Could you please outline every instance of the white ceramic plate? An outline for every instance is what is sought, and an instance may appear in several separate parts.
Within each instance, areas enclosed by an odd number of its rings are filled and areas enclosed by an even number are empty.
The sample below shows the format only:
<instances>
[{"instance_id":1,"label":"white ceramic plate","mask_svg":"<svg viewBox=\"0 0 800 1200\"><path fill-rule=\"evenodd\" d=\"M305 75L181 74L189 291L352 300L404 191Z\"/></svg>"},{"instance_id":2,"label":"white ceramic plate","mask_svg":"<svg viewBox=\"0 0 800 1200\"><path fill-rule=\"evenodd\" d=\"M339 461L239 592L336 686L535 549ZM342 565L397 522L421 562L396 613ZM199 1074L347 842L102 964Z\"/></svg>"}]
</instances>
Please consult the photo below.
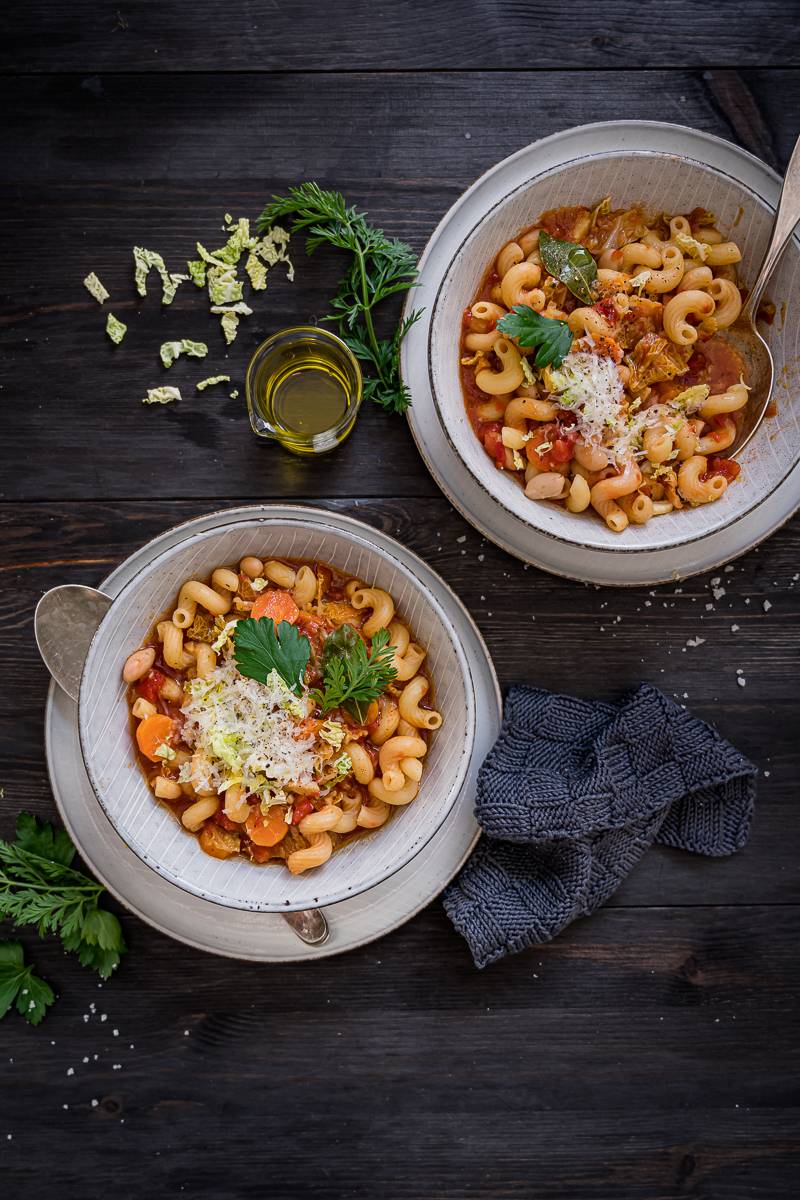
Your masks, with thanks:
<instances>
[{"instance_id":1,"label":"white ceramic plate","mask_svg":"<svg viewBox=\"0 0 800 1200\"><path fill-rule=\"evenodd\" d=\"M407 551L408 566L398 558L397 549L380 546L333 513L309 510L282 517L267 509L256 517L201 532L187 531L181 542L166 548L131 577L100 623L86 657L79 697L79 729L86 768L100 803L121 838L147 865L177 886L221 905L276 912L322 907L369 889L411 861L443 823L462 786L475 730L475 701L467 659L446 610L419 579L419 560ZM442 733L432 735L418 796L413 803L394 812L386 825L366 836L347 842L319 868L293 877L282 865L256 866L240 855L221 862L204 853L197 838L184 830L169 808L154 799L138 764L131 734L127 689L121 678L121 664L143 643L155 620L173 604L178 590L187 579L206 579L216 567L233 564L249 553L261 557L313 559L326 562L348 575L391 593L400 619L407 621L417 639L427 650L426 664L434 681L436 705L443 715Z\"/></svg>"},{"instance_id":2,"label":"white ceramic plate","mask_svg":"<svg viewBox=\"0 0 800 1200\"><path fill-rule=\"evenodd\" d=\"M658 208L666 194L676 209L702 203L716 212L723 226L734 227L740 205L746 210L734 231L743 248L743 277L753 275L769 233L780 180L761 162L726 142L683 127L643 122L615 122L574 129L533 144L490 170L455 204L434 233L421 259L420 285L408 302L426 308L404 342L402 371L414 398L408 417L416 442L435 479L462 513L486 535L513 554L557 573L597 583L636 584L686 576L744 552L783 522L800 503L800 409L790 403L788 392L778 393L779 417L767 422L743 458L743 475L717 504L664 517L618 537L590 513L577 518L555 505L529 502L515 481L495 470L469 428L458 383L456 338L463 312L495 250L544 209L610 193L616 205L639 200ZM800 244L794 241L787 250L770 292L800 301ZM800 326L790 318L786 328L777 321L768 333L780 365L796 360L800 347Z\"/></svg>"},{"instance_id":3,"label":"white ceramic plate","mask_svg":"<svg viewBox=\"0 0 800 1200\"><path fill-rule=\"evenodd\" d=\"M461 793L442 827L409 864L367 892L325 910L332 935L320 948L303 944L279 916L224 907L181 890L149 870L119 838L98 803L83 766L77 730L77 706L54 684L50 687L45 717L46 751L51 784L61 818L88 866L125 907L164 933L194 947L214 953L259 961L297 961L337 954L376 939L403 924L437 896L459 869L475 844L479 831L472 811L476 773L499 731L501 700L494 669L481 636L460 601L430 568L383 534L351 518L337 517L337 521L393 553L415 572L449 614L464 649L480 715ZM167 531L133 554L100 585L112 597L140 570L165 549L192 534L268 514L281 517L318 512L294 506L256 506L207 515Z\"/></svg>"}]
</instances>

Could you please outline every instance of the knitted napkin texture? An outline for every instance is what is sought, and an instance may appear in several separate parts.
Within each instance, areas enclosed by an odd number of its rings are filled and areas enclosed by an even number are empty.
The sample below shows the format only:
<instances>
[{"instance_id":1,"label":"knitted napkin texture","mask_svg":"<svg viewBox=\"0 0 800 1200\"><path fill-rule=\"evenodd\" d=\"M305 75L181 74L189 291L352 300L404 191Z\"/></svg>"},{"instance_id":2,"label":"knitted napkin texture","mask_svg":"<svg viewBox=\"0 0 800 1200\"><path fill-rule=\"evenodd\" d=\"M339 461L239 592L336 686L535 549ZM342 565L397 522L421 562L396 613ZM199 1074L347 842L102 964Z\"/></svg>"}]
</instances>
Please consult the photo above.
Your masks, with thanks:
<instances>
[{"instance_id":1,"label":"knitted napkin texture","mask_svg":"<svg viewBox=\"0 0 800 1200\"><path fill-rule=\"evenodd\" d=\"M536 944L549 941L577 917L590 914L611 896L653 842L707 856L729 856L747 841L754 806L756 768L709 725L697 719L651 685L643 685L614 704L561 696L527 686L512 686L507 695L501 733L479 772L475 812L485 835L455 882L444 892L445 909L456 929L465 937L478 967Z\"/></svg>"}]
</instances>

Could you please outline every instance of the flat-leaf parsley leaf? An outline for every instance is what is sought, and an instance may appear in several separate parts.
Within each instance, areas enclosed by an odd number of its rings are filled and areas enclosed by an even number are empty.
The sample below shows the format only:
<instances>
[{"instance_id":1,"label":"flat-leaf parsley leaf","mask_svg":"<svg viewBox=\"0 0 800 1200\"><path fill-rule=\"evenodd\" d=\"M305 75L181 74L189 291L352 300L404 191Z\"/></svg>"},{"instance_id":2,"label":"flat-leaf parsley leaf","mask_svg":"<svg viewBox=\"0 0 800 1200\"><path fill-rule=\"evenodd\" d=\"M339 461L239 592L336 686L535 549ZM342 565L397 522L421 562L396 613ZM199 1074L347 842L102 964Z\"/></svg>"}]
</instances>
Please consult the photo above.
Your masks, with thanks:
<instances>
[{"instance_id":1,"label":"flat-leaf parsley leaf","mask_svg":"<svg viewBox=\"0 0 800 1200\"><path fill-rule=\"evenodd\" d=\"M369 653L363 640L350 625L345 624L333 632L325 641L323 651L323 689L312 693L323 714L341 707L357 721L363 722L370 704L379 697L397 676L393 665L394 649L389 643L389 631L381 628L373 636Z\"/></svg>"},{"instance_id":2,"label":"flat-leaf parsley leaf","mask_svg":"<svg viewBox=\"0 0 800 1200\"><path fill-rule=\"evenodd\" d=\"M573 337L571 330L566 322L553 318L543 317L527 305L517 305L497 323L497 329L508 336L516 339L521 346L528 347L538 346L539 348L534 360L537 369L550 365L559 366L570 351Z\"/></svg>"},{"instance_id":3,"label":"flat-leaf parsley leaf","mask_svg":"<svg viewBox=\"0 0 800 1200\"><path fill-rule=\"evenodd\" d=\"M300 695L306 667L310 656L310 642L288 621L283 621L276 627L272 617L262 617L257 619L247 618L237 622L233 635L235 659L239 672L245 676L266 684L270 672L275 670L294 693Z\"/></svg>"},{"instance_id":4,"label":"flat-leaf parsley leaf","mask_svg":"<svg viewBox=\"0 0 800 1200\"><path fill-rule=\"evenodd\" d=\"M105 888L71 866L76 851L66 832L23 812L18 816L15 841L11 842L0 841L0 918L7 918L17 925L34 924L40 934L59 933L65 949L76 953L81 963L97 971L105 979L118 964L126 948L119 922L114 914L100 907L99 903Z\"/></svg>"},{"instance_id":5,"label":"flat-leaf parsley leaf","mask_svg":"<svg viewBox=\"0 0 800 1200\"><path fill-rule=\"evenodd\" d=\"M22 946L18 941L6 940L0 942L0 1019L6 1015L14 1003L18 1012L33 1026L39 1024L55 998L52 990L48 983L33 973L33 967L25 965Z\"/></svg>"}]
</instances>

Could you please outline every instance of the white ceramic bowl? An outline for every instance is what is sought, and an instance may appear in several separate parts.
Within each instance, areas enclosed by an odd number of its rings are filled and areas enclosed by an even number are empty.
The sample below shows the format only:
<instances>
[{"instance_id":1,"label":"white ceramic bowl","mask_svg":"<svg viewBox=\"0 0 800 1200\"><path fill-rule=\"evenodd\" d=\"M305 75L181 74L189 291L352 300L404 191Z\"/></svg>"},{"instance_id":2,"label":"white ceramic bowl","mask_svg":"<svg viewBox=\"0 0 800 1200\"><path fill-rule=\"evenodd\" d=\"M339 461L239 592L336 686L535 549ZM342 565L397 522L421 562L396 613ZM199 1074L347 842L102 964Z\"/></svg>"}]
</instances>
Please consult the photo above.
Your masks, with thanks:
<instances>
[{"instance_id":1,"label":"white ceramic bowl","mask_svg":"<svg viewBox=\"0 0 800 1200\"><path fill-rule=\"evenodd\" d=\"M312 509L298 510L298 517L270 517L266 508L266 516L191 535L163 552L130 580L114 601L94 637L85 662L79 697L79 732L86 769L101 806L121 838L151 868L181 889L225 906L272 912L322 907L353 896L389 877L424 847L448 815L463 784L475 731L475 704L470 670L451 620L441 604L392 553L345 526L338 526L336 515ZM428 650L426 663L434 682L436 703L443 716L443 728L433 736L418 797L407 807L396 812L385 826L340 848L324 866L293 878L283 866L255 865L241 857L218 861L203 853L196 838L183 829L172 813L154 798L137 765L121 669L126 657L141 644L156 618L170 607L181 584L190 577L205 578L215 566L237 562L247 553L280 557L319 559L392 593L398 610Z\"/></svg>"},{"instance_id":2,"label":"white ceramic bowl","mask_svg":"<svg viewBox=\"0 0 800 1200\"><path fill-rule=\"evenodd\" d=\"M492 201L476 224L451 215L462 222L460 242L443 277L433 306L428 347L430 383L438 418L447 438L481 490L520 524L569 545L631 554L680 546L712 534L744 516L765 500L786 478L800 457L800 408L779 395L779 417L767 420L741 457L742 474L717 503L676 512L615 534L591 511L573 515L554 503L528 500L517 480L497 470L474 434L466 414L459 378L459 341L462 311L470 304L488 266L502 246L546 210L563 205L590 204L609 194L615 208L642 202L649 211L687 212L699 205L715 212L722 232L730 232L741 248L740 278L746 283L754 278L770 235L774 213L764 200L738 180L699 161L674 154L621 150L584 156L542 172L510 191L502 187L503 172L496 168L497 187L491 190ZM800 324L792 316L800 306L800 243L792 238L766 292L789 317L786 328L782 316L763 330L775 360L777 380L786 379L784 368L796 362L800 353Z\"/></svg>"}]
</instances>

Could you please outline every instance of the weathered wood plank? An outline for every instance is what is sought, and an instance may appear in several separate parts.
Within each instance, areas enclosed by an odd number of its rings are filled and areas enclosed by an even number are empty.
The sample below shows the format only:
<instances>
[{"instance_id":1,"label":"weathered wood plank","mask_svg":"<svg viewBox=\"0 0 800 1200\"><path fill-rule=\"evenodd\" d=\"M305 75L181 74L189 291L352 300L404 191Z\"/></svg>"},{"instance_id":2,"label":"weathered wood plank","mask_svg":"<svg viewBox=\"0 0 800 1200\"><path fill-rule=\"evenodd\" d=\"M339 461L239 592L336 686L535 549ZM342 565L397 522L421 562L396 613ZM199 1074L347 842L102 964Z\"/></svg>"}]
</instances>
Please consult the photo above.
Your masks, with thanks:
<instances>
[{"instance_id":1,"label":"weathered wood plank","mask_svg":"<svg viewBox=\"0 0 800 1200\"><path fill-rule=\"evenodd\" d=\"M165 313L154 296L138 302L132 287L130 249L135 243L159 248L175 269L192 253L198 236L213 242L224 210L257 215L268 193L310 174L368 206L374 220L420 249L440 216L476 174L528 140L562 126L565 73L522 76L485 74L426 77L426 105L417 104L421 76L384 77L378 89L370 76L323 76L299 91L291 78L233 76L225 80L226 103L220 106L218 80L208 77L0 80L0 103L15 114L1 134L7 159L26 182L6 185L4 234L10 248L25 244L26 254L9 253L1 286L0 363L15 418L5 429L0 496L26 499L157 496L260 497L266 494L382 495L389 485L396 495L434 495L436 489L416 454L403 422L366 410L349 445L326 460L307 465L251 436L244 407L242 375L248 356L265 335L290 322L321 316L341 265L328 255L308 264L298 246L298 280L291 286L278 273L229 353L200 293L186 285ZM615 116L676 117L721 135L730 132L701 79L688 73L635 75L620 96L601 73L583 76L571 110L575 121ZM166 377L156 351L165 338L186 335L207 339L212 351L203 365L183 359L170 370L169 381L183 387L184 401L173 409L150 410L139 403L146 389ZM104 315L80 283L90 269L98 272L113 294L108 306L130 325L126 341L116 350L103 334ZM217 370L230 373L241 396L234 402L223 392L194 393L194 380ZM484 114L499 84L507 101L502 128L488 127ZM800 72L788 72L787 87L800 103Z\"/></svg>"},{"instance_id":2,"label":"weathered wood plank","mask_svg":"<svg viewBox=\"0 0 800 1200\"><path fill-rule=\"evenodd\" d=\"M796 684L796 633L800 595L797 567L800 527L796 520L728 571L656 589L598 589L555 579L504 555L467 526L443 499L411 501L324 501L323 506L358 516L400 539L430 562L463 599L483 631L503 685L520 680L572 694L615 696L646 678L714 724L767 773L760 782L760 801L747 851L728 860L708 861L660 850L647 857L614 899L614 904L783 903L800 900L800 875L796 813L796 739L800 722ZM0 505L0 540L6 547L0 602L0 638L4 661L16 681L15 690L0 695L0 774L10 811L29 806L43 815L53 811L44 768L41 725L47 678L32 637L32 616L37 598L47 587L64 582L98 583L118 561L160 530L208 509L200 502ZM687 645L699 636L706 640L699 646Z\"/></svg>"},{"instance_id":3,"label":"weathered wood plank","mask_svg":"<svg viewBox=\"0 0 800 1200\"><path fill-rule=\"evenodd\" d=\"M0 1029L5 1085L0 1103L3 1173L8 1195L19 1195L40 1152L43 1125L61 1199L112 1191L123 1200L139 1195L143 1177L163 1192L224 1199L263 1195L265 1172L272 1194L293 1199L385 1196L404 1200L560 1196L586 1200L648 1200L692 1194L736 1200L770 1200L781 1194L800 1152L796 1120L798 1056L793 1008L797 988L796 909L702 909L646 913L605 912L568 930L557 942L478 974L440 911L431 910L378 945L318 964L259 967L180 950L185 987L176 978L176 947L138 924L131 929L131 952L116 977L99 991L52 947L34 945L30 954L65 995L38 1032L5 1021ZM287 1150L302 1139L302 1171Z\"/></svg>"},{"instance_id":4,"label":"weathered wood plank","mask_svg":"<svg viewBox=\"0 0 800 1200\"><path fill-rule=\"evenodd\" d=\"M55 6L42 0L12 7L7 16L1 63L6 71L241 71L513 68L529 70L553 65L631 69L641 64L666 67L689 65L786 65L800 62L800 32L790 6L778 0L766 0L759 8L757 29L751 11L741 4L697 5L685 0L671 4L668 27L655 23L647 7L625 0L601 7L579 0L567 10L530 0L440 2L431 4L416 0L378 11L365 0L334 8L305 0L286 6L235 2L222 6L204 0L191 6L170 0L154 5L146 0L75 0L67 6Z\"/></svg>"}]
</instances>

